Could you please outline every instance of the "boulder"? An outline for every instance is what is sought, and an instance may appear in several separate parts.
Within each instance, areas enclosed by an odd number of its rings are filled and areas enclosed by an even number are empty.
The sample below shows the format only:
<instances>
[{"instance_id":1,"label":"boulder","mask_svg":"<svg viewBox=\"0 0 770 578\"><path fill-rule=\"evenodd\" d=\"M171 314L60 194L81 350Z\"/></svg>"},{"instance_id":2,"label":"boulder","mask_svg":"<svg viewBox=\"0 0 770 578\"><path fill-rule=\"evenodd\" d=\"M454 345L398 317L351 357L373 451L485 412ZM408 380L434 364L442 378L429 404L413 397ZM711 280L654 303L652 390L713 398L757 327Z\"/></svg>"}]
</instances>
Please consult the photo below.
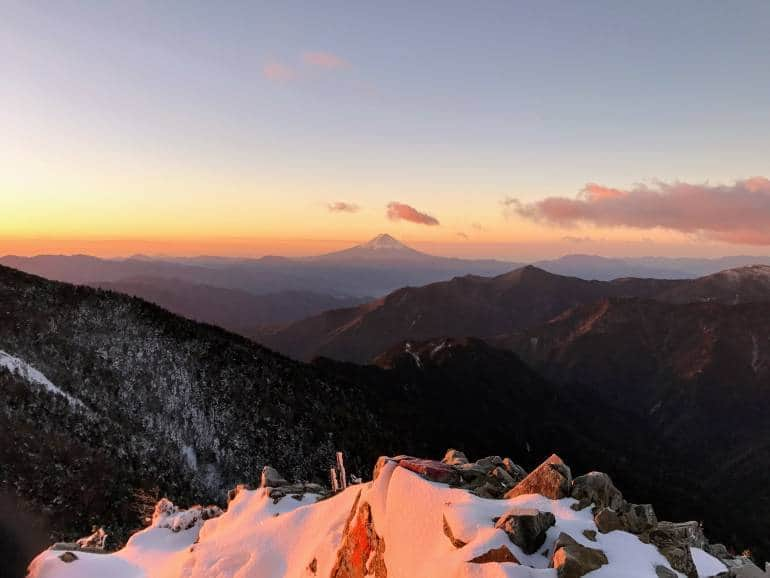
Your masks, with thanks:
<instances>
[{"instance_id":1,"label":"boulder","mask_svg":"<svg viewBox=\"0 0 770 578\"><path fill-rule=\"evenodd\" d=\"M486 478L490 471L487 469L474 463L458 465L456 468L463 482L471 487L481 486L485 482Z\"/></svg>"},{"instance_id":2,"label":"boulder","mask_svg":"<svg viewBox=\"0 0 770 578\"><path fill-rule=\"evenodd\" d=\"M655 571L657 578L678 578L678 574L662 565L658 565L655 567Z\"/></svg>"},{"instance_id":3,"label":"boulder","mask_svg":"<svg viewBox=\"0 0 770 578\"><path fill-rule=\"evenodd\" d=\"M555 524L555 516L549 512L543 512L533 509L514 508L505 514L496 521L495 527L504 531L513 543L520 547L525 554L534 554L545 542L547 530Z\"/></svg>"},{"instance_id":4,"label":"boulder","mask_svg":"<svg viewBox=\"0 0 770 578\"><path fill-rule=\"evenodd\" d=\"M563 533L556 539L549 567L556 569L558 578L578 578L595 570L608 563L606 555L601 550L586 547L580 544L567 534Z\"/></svg>"},{"instance_id":5,"label":"boulder","mask_svg":"<svg viewBox=\"0 0 770 578\"><path fill-rule=\"evenodd\" d=\"M615 510L608 508L602 508L594 515L594 521L600 533L608 533L613 531L625 529L623 523Z\"/></svg>"},{"instance_id":6,"label":"boulder","mask_svg":"<svg viewBox=\"0 0 770 578\"><path fill-rule=\"evenodd\" d=\"M731 557L727 548L724 544L718 543L712 544L707 544L704 549L710 554L715 557L721 560Z\"/></svg>"},{"instance_id":7,"label":"boulder","mask_svg":"<svg viewBox=\"0 0 770 578\"><path fill-rule=\"evenodd\" d=\"M653 529L659 524L653 508L651 504L625 504L619 513L620 518L626 531L637 535L645 533Z\"/></svg>"},{"instance_id":8,"label":"boulder","mask_svg":"<svg viewBox=\"0 0 770 578\"><path fill-rule=\"evenodd\" d=\"M572 480L570 468L554 453L544 462L518 483L515 487L505 494L505 498L511 498L526 494L538 494L551 499L559 499L570 496Z\"/></svg>"},{"instance_id":9,"label":"boulder","mask_svg":"<svg viewBox=\"0 0 770 578\"><path fill-rule=\"evenodd\" d=\"M596 508L610 508L617 511L623 506L624 501L621 492L616 488L607 474L600 472L592 472L575 478L572 483L571 496L579 501L581 509L590 505L593 503Z\"/></svg>"},{"instance_id":10,"label":"boulder","mask_svg":"<svg viewBox=\"0 0 770 578\"><path fill-rule=\"evenodd\" d=\"M666 558L673 569L684 574L689 578L697 578L697 571L690 550L687 534L679 529L675 524L667 523L663 523L657 525L654 529L649 532L649 538L651 543L656 546L661 554Z\"/></svg>"},{"instance_id":11,"label":"boulder","mask_svg":"<svg viewBox=\"0 0 770 578\"><path fill-rule=\"evenodd\" d=\"M521 563L505 545L498 547L498 548L494 548L468 561L470 563L482 564L485 563L503 563L508 562L517 564Z\"/></svg>"},{"instance_id":12,"label":"boulder","mask_svg":"<svg viewBox=\"0 0 770 578\"><path fill-rule=\"evenodd\" d=\"M495 467L503 465L503 460L498 456L488 456L475 461L476 465L482 468L487 472L491 472Z\"/></svg>"},{"instance_id":13,"label":"boulder","mask_svg":"<svg viewBox=\"0 0 770 578\"><path fill-rule=\"evenodd\" d=\"M497 480L491 477L487 477L483 484L472 489L471 492L480 497L491 499L500 499L504 495L508 488L504 486Z\"/></svg>"},{"instance_id":14,"label":"boulder","mask_svg":"<svg viewBox=\"0 0 770 578\"><path fill-rule=\"evenodd\" d=\"M414 472L431 481L449 484L459 484L460 480L460 474L456 469L442 462L430 460L411 458L405 458L398 461L399 466Z\"/></svg>"},{"instance_id":15,"label":"boulder","mask_svg":"<svg viewBox=\"0 0 770 578\"><path fill-rule=\"evenodd\" d=\"M287 480L274 468L268 465L265 465L262 470L261 477L260 488L270 487L271 488L280 487L288 484Z\"/></svg>"},{"instance_id":16,"label":"boulder","mask_svg":"<svg viewBox=\"0 0 770 578\"><path fill-rule=\"evenodd\" d=\"M656 532L664 532L674 540L681 544L702 549L706 549L707 541L702 528L697 521L682 522L678 523L662 521L656 526Z\"/></svg>"},{"instance_id":17,"label":"boulder","mask_svg":"<svg viewBox=\"0 0 770 578\"><path fill-rule=\"evenodd\" d=\"M770 572L766 571L763 571L748 558L741 556L731 559L731 562L723 561L728 566L728 570L718 575L720 578L724 576L731 578L767 578Z\"/></svg>"},{"instance_id":18,"label":"boulder","mask_svg":"<svg viewBox=\"0 0 770 578\"><path fill-rule=\"evenodd\" d=\"M442 461L444 463L450 465L460 465L469 463L469 461L465 454L461 451L454 449L448 449Z\"/></svg>"},{"instance_id":19,"label":"boulder","mask_svg":"<svg viewBox=\"0 0 770 578\"><path fill-rule=\"evenodd\" d=\"M60 555L59 558L62 562L69 563L78 560L78 556L73 553L74 552L67 551Z\"/></svg>"},{"instance_id":20,"label":"boulder","mask_svg":"<svg viewBox=\"0 0 770 578\"><path fill-rule=\"evenodd\" d=\"M499 482L501 486L507 489L513 488L517 482L502 466L497 466L491 471L489 475L494 478Z\"/></svg>"},{"instance_id":21,"label":"boulder","mask_svg":"<svg viewBox=\"0 0 770 578\"><path fill-rule=\"evenodd\" d=\"M523 479L527 476L526 470L520 466L516 464L509 458L505 457L503 460L502 466L513 479L517 482Z\"/></svg>"},{"instance_id":22,"label":"boulder","mask_svg":"<svg viewBox=\"0 0 770 578\"><path fill-rule=\"evenodd\" d=\"M590 540L594 542L598 541L596 540L597 532L593 530L589 530L587 529L582 532L585 537Z\"/></svg>"}]
</instances>

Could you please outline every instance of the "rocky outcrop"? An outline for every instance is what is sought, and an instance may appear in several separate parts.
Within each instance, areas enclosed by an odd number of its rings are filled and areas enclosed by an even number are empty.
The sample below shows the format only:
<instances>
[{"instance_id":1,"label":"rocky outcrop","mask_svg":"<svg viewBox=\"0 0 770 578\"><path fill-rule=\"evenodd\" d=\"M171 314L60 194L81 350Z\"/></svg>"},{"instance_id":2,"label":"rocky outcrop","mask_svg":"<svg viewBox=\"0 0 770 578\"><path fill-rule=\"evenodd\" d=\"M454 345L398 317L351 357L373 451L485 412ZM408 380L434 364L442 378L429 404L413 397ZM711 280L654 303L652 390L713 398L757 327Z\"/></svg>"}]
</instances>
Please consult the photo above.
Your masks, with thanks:
<instances>
[{"instance_id":1,"label":"rocky outcrop","mask_svg":"<svg viewBox=\"0 0 770 578\"><path fill-rule=\"evenodd\" d=\"M525 554L532 554L539 550L545 541L547 529L555 524L555 516L549 512L542 512L532 509L513 509L505 514L496 521L495 527L504 531L513 543L520 547Z\"/></svg>"},{"instance_id":2,"label":"rocky outcrop","mask_svg":"<svg viewBox=\"0 0 770 578\"><path fill-rule=\"evenodd\" d=\"M557 577L562 578L578 578L608 563L608 559L602 550L585 547L568 535L562 532L555 543L549 566L557 570Z\"/></svg>"},{"instance_id":3,"label":"rocky outcrop","mask_svg":"<svg viewBox=\"0 0 770 578\"><path fill-rule=\"evenodd\" d=\"M554 454L529 474L512 489L504 495L507 499L526 494L539 494L552 499L559 499L569 496L571 492L572 478L570 469L558 455Z\"/></svg>"},{"instance_id":4,"label":"rocky outcrop","mask_svg":"<svg viewBox=\"0 0 770 578\"><path fill-rule=\"evenodd\" d=\"M660 522L649 534L649 541L656 546L660 552L669 562L674 570L684 573L689 578L697 578L697 571L689 548L694 545L693 529L687 523L681 524L676 524L668 522Z\"/></svg>"},{"instance_id":5,"label":"rocky outcrop","mask_svg":"<svg viewBox=\"0 0 770 578\"><path fill-rule=\"evenodd\" d=\"M599 532L604 533L608 533L613 531L626 529L616 511L610 508L602 508L594 515L594 521Z\"/></svg>"},{"instance_id":6,"label":"rocky outcrop","mask_svg":"<svg viewBox=\"0 0 770 578\"><path fill-rule=\"evenodd\" d=\"M443 458L442 462L449 465L460 465L467 464L469 461L465 454L458 450L449 448L446 453L444 458Z\"/></svg>"},{"instance_id":7,"label":"rocky outcrop","mask_svg":"<svg viewBox=\"0 0 770 578\"><path fill-rule=\"evenodd\" d=\"M507 563L505 562L519 564L519 560L511 553L510 549L503 545L492 549L468 561L471 563L481 564L488 563Z\"/></svg>"},{"instance_id":8,"label":"rocky outcrop","mask_svg":"<svg viewBox=\"0 0 770 578\"><path fill-rule=\"evenodd\" d=\"M373 472L373 479L377 479L385 464L393 461L399 466L414 472L431 481L448 484L468 490L481 497L490 498L500 498L526 476L526 471L508 458L493 456L485 457L471 463L462 451L449 449L441 462L401 455L393 457L382 456L378 459Z\"/></svg>"},{"instance_id":9,"label":"rocky outcrop","mask_svg":"<svg viewBox=\"0 0 770 578\"><path fill-rule=\"evenodd\" d=\"M283 486L288 484L287 480L274 468L268 465L265 465L262 470L261 475L260 487L264 488L269 487L273 488Z\"/></svg>"},{"instance_id":10,"label":"rocky outcrop","mask_svg":"<svg viewBox=\"0 0 770 578\"><path fill-rule=\"evenodd\" d=\"M337 560L330 578L363 578L367 576L377 578L387 578L387 570L384 557L385 549L385 542L375 531L371 508L366 501L359 506L360 492L355 501L343 533L343 541L337 555Z\"/></svg>"},{"instance_id":11,"label":"rocky outcrop","mask_svg":"<svg viewBox=\"0 0 770 578\"><path fill-rule=\"evenodd\" d=\"M614 485L607 474L600 472L592 472L575 478L572 483L571 496L578 500L578 505L581 509L589 506L593 504L595 508L610 508L614 510L618 510L622 507L624 502L622 494Z\"/></svg>"},{"instance_id":12,"label":"rocky outcrop","mask_svg":"<svg viewBox=\"0 0 770 578\"><path fill-rule=\"evenodd\" d=\"M398 461L399 466L410 470L421 475L427 479L438 482L450 484L454 485L459 483L460 479L460 475L456 468L438 461L412 458L405 458Z\"/></svg>"},{"instance_id":13,"label":"rocky outcrop","mask_svg":"<svg viewBox=\"0 0 770 578\"><path fill-rule=\"evenodd\" d=\"M639 535L648 532L657 526L658 520L653 508L651 504L635 504L625 503L620 511L619 515L626 531Z\"/></svg>"}]
</instances>

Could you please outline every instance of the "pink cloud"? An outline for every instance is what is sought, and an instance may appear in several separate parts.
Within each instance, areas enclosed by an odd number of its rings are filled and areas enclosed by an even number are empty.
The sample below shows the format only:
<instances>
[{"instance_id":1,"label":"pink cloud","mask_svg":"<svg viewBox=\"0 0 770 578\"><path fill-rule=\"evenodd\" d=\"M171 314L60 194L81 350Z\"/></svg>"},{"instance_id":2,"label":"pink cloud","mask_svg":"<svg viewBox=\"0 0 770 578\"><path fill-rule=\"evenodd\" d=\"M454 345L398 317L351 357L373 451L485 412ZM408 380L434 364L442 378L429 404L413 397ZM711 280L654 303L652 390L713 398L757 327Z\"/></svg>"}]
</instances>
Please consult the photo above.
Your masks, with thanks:
<instances>
[{"instance_id":1,"label":"pink cloud","mask_svg":"<svg viewBox=\"0 0 770 578\"><path fill-rule=\"evenodd\" d=\"M289 67L277 61L272 61L264 64L262 71L264 77L272 81L279 82L285 82L293 79L295 75L293 70Z\"/></svg>"},{"instance_id":2,"label":"pink cloud","mask_svg":"<svg viewBox=\"0 0 770 578\"><path fill-rule=\"evenodd\" d=\"M346 202L339 201L337 202L328 203L327 207L330 212L334 212L353 213L359 211L360 208L355 204Z\"/></svg>"},{"instance_id":3,"label":"pink cloud","mask_svg":"<svg viewBox=\"0 0 770 578\"><path fill-rule=\"evenodd\" d=\"M303 62L307 65L319 68L333 70L347 67L348 65L347 61L336 55L326 52L305 52L302 56Z\"/></svg>"},{"instance_id":4,"label":"pink cloud","mask_svg":"<svg viewBox=\"0 0 770 578\"><path fill-rule=\"evenodd\" d=\"M439 225L439 221L431 215L421 212L408 205L397 202L392 202L387 205L387 217L393 221L404 220L418 224L432 226Z\"/></svg>"},{"instance_id":5,"label":"pink cloud","mask_svg":"<svg viewBox=\"0 0 770 578\"><path fill-rule=\"evenodd\" d=\"M530 219L567 227L584 224L606 227L621 226L642 229L662 228L700 236L713 240L739 244L770 245L770 180L764 177L754 177L726 185L692 184L679 182L669 183L660 182L652 186L640 185L626 190L609 188L589 183L575 198L561 197L549 197L533 203L523 203L513 197L503 200L505 211Z\"/></svg>"}]
</instances>

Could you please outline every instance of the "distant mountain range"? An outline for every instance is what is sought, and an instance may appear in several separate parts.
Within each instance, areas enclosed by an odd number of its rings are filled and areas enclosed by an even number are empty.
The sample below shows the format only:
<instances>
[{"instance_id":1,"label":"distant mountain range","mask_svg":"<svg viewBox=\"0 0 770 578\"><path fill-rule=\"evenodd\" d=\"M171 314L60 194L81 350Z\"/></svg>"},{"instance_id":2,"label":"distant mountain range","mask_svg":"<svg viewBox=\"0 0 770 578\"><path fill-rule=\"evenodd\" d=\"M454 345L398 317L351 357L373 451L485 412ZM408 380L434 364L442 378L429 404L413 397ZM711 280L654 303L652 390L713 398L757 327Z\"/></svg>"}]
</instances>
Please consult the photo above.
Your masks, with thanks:
<instances>
[{"instance_id":1,"label":"distant mountain range","mask_svg":"<svg viewBox=\"0 0 770 578\"><path fill-rule=\"evenodd\" d=\"M555 259L536 262L534 265L552 273L586 279L609 280L625 277L642 277L669 279L680 279L693 278L712 274L723 270L761 264L770 265L770 256L731 256L709 259L652 257L630 258L610 258L593 255L572 254Z\"/></svg>"},{"instance_id":2,"label":"distant mountain range","mask_svg":"<svg viewBox=\"0 0 770 578\"><path fill-rule=\"evenodd\" d=\"M730 304L770 300L770 266L753 266L730 270L697 279L675 280L624 278L608 281L591 281L552 274L532 265L492 278L467 276L416 288L403 288L383 298L356 307L325 312L276 330L262 332L257 339L273 348L296 358L308 360L319 355L341 360L365 363L394 343L406 340L422 340L445 336L471 336L489 338L510 334L548 321L570 308L609 298L631 298L652 299L673 303L712 302Z\"/></svg>"},{"instance_id":3,"label":"distant mountain range","mask_svg":"<svg viewBox=\"0 0 770 578\"><path fill-rule=\"evenodd\" d=\"M307 360L317 356L325 356L340 360L365 363L394 343L406 340L421 340L444 336L467 336L486 337L519 330L547 320L570 307L610 296L651 296L673 286L677 282L649 279L632 279L609 282L590 281L555 275L532 266L527 266L496 277L465 276L421 287L402 288L381 299L353 308L331 311L291 324L285 328L259 335L258 340L279 351L296 358Z\"/></svg>"},{"instance_id":4,"label":"distant mountain range","mask_svg":"<svg viewBox=\"0 0 770 578\"><path fill-rule=\"evenodd\" d=\"M469 260L433 256L411 249L388 235L379 235L369 242L341 251L308 258L265 257L257 259L242 259L207 257L180 259L151 258L139 255L126 259L103 259L82 255L44 255L32 257L7 256L0 258L0 264L51 279L78 284L98 285L140 278L146 281L157 278L227 289L234 289L260 295L291 291L308 292L335 297L377 297L405 285L421 285L466 274L495 275L515 268L518 264L492 260Z\"/></svg>"},{"instance_id":5,"label":"distant mountain range","mask_svg":"<svg viewBox=\"0 0 770 578\"><path fill-rule=\"evenodd\" d=\"M252 336L270 326L283 325L330 309L350 307L370 301L364 297L337 296L306 291L290 290L258 295L237 289L229 289L159 277L135 277L112 282L90 283L89 285L142 298L177 314L191 319L216 325L238 334Z\"/></svg>"}]
</instances>

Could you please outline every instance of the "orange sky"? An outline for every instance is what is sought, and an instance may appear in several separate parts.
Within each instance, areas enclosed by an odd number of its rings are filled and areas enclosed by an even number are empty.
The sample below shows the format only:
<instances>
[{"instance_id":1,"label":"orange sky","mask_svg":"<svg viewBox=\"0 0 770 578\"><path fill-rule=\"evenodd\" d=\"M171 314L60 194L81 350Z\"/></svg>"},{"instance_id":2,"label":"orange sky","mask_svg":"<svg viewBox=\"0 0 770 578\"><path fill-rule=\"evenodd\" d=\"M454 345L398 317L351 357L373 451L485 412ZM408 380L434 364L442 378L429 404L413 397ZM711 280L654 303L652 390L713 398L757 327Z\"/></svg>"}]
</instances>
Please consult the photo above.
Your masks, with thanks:
<instances>
[{"instance_id":1,"label":"orange sky","mask_svg":"<svg viewBox=\"0 0 770 578\"><path fill-rule=\"evenodd\" d=\"M596 6L560 6L559 11L479 10L470 5L447 7L436 20L435 8L410 6L410 25L386 3L333 10L280 3L258 5L187 6L184 20L171 5L147 11L141 3L115 3L98 10L80 10L67 3L13 2L0 19L0 44L4 52L0 119L0 254L87 253L101 256L214 254L247 256L316 254L361 243L384 231L417 248L441 255L531 260L568 254L698 256L770 253L770 184L762 199L751 191L751 177L768 174L770 81L760 74L768 47L766 5L738 12L700 5L698 27L686 10L677 18L652 18L649 5L609 11ZM695 203L687 190L661 210L648 206L636 183L727 184L725 190L705 187ZM603 191L621 191L627 207L603 207L597 196L575 200L593 183ZM719 230L725 208L739 196L744 200L733 214L731 230ZM571 219L556 206L581 211L582 219ZM633 229L639 213L657 218ZM524 211L511 210L505 202L515 200ZM715 243L719 238L756 244ZM330 205L358 209L329 211Z\"/></svg>"}]
</instances>

